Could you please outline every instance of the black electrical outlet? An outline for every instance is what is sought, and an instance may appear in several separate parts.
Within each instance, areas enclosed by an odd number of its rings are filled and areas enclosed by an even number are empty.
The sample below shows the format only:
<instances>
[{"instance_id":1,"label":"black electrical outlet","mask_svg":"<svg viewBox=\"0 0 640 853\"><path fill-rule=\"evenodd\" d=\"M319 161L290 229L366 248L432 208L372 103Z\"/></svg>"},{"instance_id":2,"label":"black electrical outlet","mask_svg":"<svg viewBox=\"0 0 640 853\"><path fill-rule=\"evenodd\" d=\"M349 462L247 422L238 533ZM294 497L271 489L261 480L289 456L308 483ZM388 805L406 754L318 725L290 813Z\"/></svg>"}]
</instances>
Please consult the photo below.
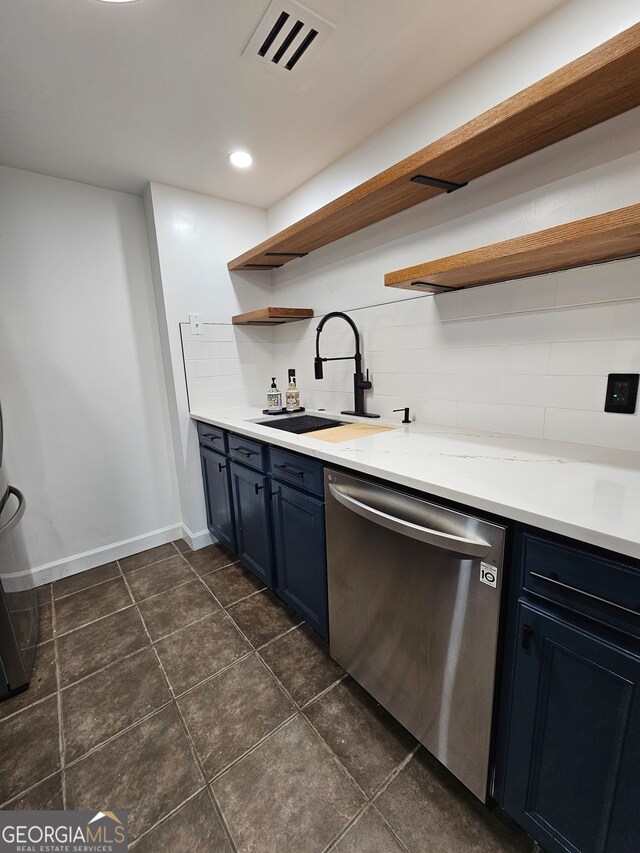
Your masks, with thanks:
<instances>
[{"instance_id":1,"label":"black electrical outlet","mask_svg":"<svg viewBox=\"0 0 640 853\"><path fill-rule=\"evenodd\" d=\"M604 411L621 413L634 414L636 410L636 405L640 374L609 374L606 395Z\"/></svg>"}]
</instances>

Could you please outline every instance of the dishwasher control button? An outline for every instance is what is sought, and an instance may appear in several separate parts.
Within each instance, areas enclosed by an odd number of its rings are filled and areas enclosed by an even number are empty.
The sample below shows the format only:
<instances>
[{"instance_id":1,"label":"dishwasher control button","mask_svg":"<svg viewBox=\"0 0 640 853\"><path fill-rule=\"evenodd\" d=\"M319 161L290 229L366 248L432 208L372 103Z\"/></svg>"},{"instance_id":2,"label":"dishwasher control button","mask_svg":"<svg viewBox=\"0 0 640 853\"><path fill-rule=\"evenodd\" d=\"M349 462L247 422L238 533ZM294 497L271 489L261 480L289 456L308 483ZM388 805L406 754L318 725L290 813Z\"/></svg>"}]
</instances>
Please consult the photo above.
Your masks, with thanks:
<instances>
[{"instance_id":1,"label":"dishwasher control button","mask_svg":"<svg viewBox=\"0 0 640 853\"><path fill-rule=\"evenodd\" d=\"M494 566L484 562L481 562L480 571L480 581L494 588L497 588L497 568Z\"/></svg>"}]
</instances>

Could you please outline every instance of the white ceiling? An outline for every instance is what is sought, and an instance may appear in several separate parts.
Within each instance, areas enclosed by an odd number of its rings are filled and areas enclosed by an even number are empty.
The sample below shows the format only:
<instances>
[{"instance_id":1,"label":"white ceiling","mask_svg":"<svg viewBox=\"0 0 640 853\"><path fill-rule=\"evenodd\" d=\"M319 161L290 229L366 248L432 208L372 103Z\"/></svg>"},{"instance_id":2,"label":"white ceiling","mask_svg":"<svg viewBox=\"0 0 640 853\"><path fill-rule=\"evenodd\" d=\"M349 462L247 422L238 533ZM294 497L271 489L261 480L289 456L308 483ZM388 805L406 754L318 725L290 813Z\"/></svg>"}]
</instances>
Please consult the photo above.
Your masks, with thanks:
<instances>
[{"instance_id":1,"label":"white ceiling","mask_svg":"<svg viewBox=\"0 0 640 853\"><path fill-rule=\"evenodd\" d=\"M312 49L288 80L268 72L240 56L270 0L141 0L135 3L103 3L96 0L0 0L0 160L1 164L139 194L149 179L263 207L272 204L474 62L558 5L563 0L429 0L305 0L309 8L336 24L335 32L315 53ZM256 164L246 173L229 167L227 154L238 147L252 151Z\"/></svg>"}]
</instances>

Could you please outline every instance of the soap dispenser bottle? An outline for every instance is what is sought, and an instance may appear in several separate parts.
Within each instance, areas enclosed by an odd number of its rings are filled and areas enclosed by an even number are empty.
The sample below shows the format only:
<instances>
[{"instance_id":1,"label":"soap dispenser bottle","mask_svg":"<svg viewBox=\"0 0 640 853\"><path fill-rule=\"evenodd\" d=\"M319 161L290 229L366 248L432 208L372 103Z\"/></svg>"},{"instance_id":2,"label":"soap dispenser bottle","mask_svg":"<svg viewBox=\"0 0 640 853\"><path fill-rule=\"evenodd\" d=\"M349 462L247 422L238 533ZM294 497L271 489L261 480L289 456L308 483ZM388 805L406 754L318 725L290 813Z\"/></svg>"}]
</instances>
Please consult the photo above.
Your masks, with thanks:
<instances>
[{"instance_id":1,"label":"soap dispenser bottle","mask_svg":"<svg viewBox=\"0 0 640 853\"><path fill-rule=\"evenodd\" d=\"M288 369L288 375L289 383L286 392L286 410L290 412L296 411L300 409L300 393L296 386L295 371L294 369Z\"/></svg>"},{"instance_id":2,"label":"soap dispenser bottle","mask_svg":"<svg viewBox=\"0 0 640 853\"><path fill-rule=\"evenodd\" d=\"M272 376L272 383L267 392L267 410L274 412L278 412L282 411L282 394L278 389L276 383L276 378Z\"/></svg>"}]
</instances>

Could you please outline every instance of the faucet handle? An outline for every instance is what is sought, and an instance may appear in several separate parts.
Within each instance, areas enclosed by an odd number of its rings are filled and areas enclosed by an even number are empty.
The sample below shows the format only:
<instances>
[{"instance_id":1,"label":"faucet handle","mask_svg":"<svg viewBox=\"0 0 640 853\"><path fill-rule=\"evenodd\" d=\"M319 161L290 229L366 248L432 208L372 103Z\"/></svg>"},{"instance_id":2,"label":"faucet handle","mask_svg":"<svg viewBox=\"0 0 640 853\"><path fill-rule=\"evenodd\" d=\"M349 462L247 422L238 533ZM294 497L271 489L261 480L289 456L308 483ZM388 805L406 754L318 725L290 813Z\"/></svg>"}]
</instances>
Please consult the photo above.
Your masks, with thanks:
<instances>
[{"instance_id":1,"label":"faucet handle","mask_svg":"<svg viewBox=\"0 0 640 853\"><path fill-rule=\"evenodd\" d=\"M404 417L402 421L403 424L407 424L411 423L411 420L409 415L410 409L409 407L403 407L405 408L400 408L392 411L396 412L400 412L400 411L404 412Z\"/></svg>"},{"instance_id":2,"label":"faucet handle","mask_svg":"<svg viewBox=\"0 0 640 853\"><path fill-rule=\"evenodd\" d=\"M369 378L369 370L367 367L366 372L366 378L360 380L359 384L362 389L367 390L372 388L372 384Z\"/></svg>"}]
</instances>

